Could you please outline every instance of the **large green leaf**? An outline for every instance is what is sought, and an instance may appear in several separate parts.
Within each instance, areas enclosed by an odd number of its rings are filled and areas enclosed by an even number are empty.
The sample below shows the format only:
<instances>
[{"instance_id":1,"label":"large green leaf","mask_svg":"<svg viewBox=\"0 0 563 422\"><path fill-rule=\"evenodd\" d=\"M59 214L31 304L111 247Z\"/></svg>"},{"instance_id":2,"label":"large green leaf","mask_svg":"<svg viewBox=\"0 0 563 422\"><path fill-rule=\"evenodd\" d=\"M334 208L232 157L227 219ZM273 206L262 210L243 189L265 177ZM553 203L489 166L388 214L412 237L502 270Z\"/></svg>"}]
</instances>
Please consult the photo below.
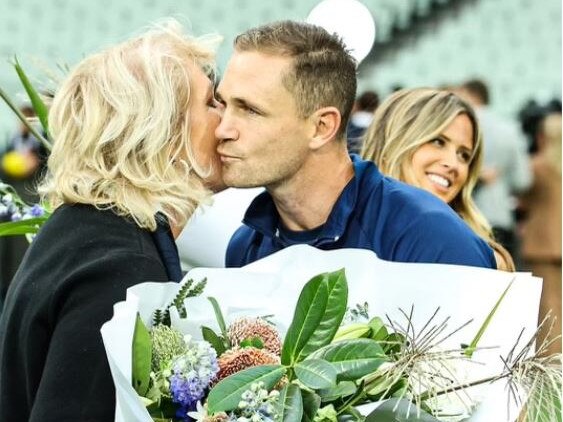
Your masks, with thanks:
<instances>
[{"instance_id":1,"label":"large green leaf","mask_svg":"<svg viewBox=\"0 0 563 422\"><path fill-rule=\"evenodd\" d=\"M344 381L338 383L335 387L327 389L320 390L317 392L321 397L324 402L331 402L336 400L336 399L348 397L352 395L357 392L357 387L355 383L351 381Z\"/></svg>"},{"instance_id":2,"label":"large green leaf","mask_svg":"<svg viewBox=\"0 0 563 422\"><path fill-rule=\"evenodd\" d=\"M229 411L236 408L241 399L241 395L250 388L253 383L263 382L266 389L270 390L278 383L285 373L286 369L281 365L264 365L248 368L234 374L220 381L210 392L208 396L208 408L210 413L214 413L222 411Z\"/></svg>"},{"instance_id":3,"label":"large green leaf","mask_svg":"<svg viewBox=\"0 0 563 422\"><path fill-rule=\"evenodd\" d=\"M29 80L23 69L18 62L17 58L14 58L14 66L20 80L25 89L30 100L34 110L42 126L45 133L49 134L48 127L48 109L47 107Z\"/></svg>"},{"instance_id":4,"label":"large green leaf","mask_svg":"<svg viewBox=\"0 0 563 422\"><path fill-rule=\"evenodd\" d=\"M344 269L329 273L323 273L310 280L303 289L299 298L291 325L286 335L282 352L282 363L290 366L305 359L309 354L330 342L338 329L346 311L348 289Z\"/></svg>"},{"instance_id":5,"label":"large green leaf","mask_svg":"<svg viewBox=\"0 0 563 422\"><path fill-rule=\"evenodd\" d=\"M15 222L8 222L0 223L0 236L20 235L24 234L33 233L37 233L40 227L49 217L35 217L37 218L32 218Z\"/></svg>"},{"instance_id":6,"label":"large green leaf","mask_svg":"<svg viewBox=\"0 0 563 422\"><path fill-rule=\"evenodd\" d=\"M316 414L319 408L321 403L321 399L318 395L313 392L306 390L301 390L301 392L303 403L303 413L302 417L301 422L313 422Z\"/></svg>"},{"instance_id":7,"label":"large green leaf","mask_svg":"<svg viewBox=\"0 0 563 422\"><path fill-rule=\"evenodd\" d=\"M290 383L283 388L280 393L279 402L281 405L281 411L278 420L281 422L298 422L302 420L303 412L303 401L300 388L295 384Z\"/></svg>"},{"instance_id":8,"label":"large green leaf","mask_svg":"<svg viewBox=\"0 0 563 422\"><path fill-rule=\"evenodd\" d=\"M439 420L424 411L419 409L413 404L407 400L389 399L367 416L364 422L439 422Z\"/></svg>"},{"instance_id":9,"label":"large green leaf","mask_svg":"<svg viewBox=\"0 0 563 422\"><path fill-rule=\"evenodd\" d=\"M132 384L136 391L140 396L144 396L148 390L150 378L152 353L152 347L150 334L139 315L138 313L137 315L134 332L132 350Z\"/></svg>"},{"instance_id":10,"label":"large green leaf","mask_svg":"<svg viewBox=\"0 0 563 422\"><path fill-rule=\"evenodd\" d=\"M300 382L301 382L306 386L314 390L331 388L336 386L336 380L337 372L333 365L326 361L319 359L308 359L296 364L294 368L295 373Z\"/></svg>"},{"instance_id":11,"label":"large green leaf","mask_svg":"<svg viewBox=\"0 0 563 422\"><path fill-rule=\"evenodd\" d=\"M386 361L386 356L381 346L375 340L359 338L361 339L347 340L330 344L312 353L308 358L323 359L331 363L335 368L337 372L339 381L344 380L356 380L376 370L380 365Z\"/></svg>"}]
</instances>

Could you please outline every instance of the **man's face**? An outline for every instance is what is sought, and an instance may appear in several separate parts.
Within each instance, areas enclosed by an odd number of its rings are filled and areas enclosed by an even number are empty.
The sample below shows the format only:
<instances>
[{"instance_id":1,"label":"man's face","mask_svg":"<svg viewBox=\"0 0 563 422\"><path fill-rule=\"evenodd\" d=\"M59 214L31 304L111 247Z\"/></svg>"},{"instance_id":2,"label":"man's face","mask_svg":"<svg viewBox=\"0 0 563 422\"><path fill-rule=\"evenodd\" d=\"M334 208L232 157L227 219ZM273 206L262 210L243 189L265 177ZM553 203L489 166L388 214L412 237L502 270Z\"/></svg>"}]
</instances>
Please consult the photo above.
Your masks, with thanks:
<instances>
[{"instance_id":1,"label":"man's face","mask_svg":"<svg viewBox=\"0 0 563 422\"><path fill-rule=\"evenodd\" d=\"M238 187L251 187L262 186L274 188L281 185L288 184L301 169L309 153L308 142L314 133L314 127L308 119L299 116L294 98L282 83L282 76L287 72L293 60L289 58L253 52L235 52L230 60L217 92L217 98L224 106L223 119L214 133L221 142L217 148L221 159L224 182L229 186Z\"/></svg>"},{"instance_id":2,"label":"man's face","mask_svg":"<svg viewBox=\"0 0 563 422\"><path fill-rule=\"evenodd\" d=\"M218 155L216 151L218 140L215 136L215 131L220 121L220 112L217 108L221 106L214 100L212 83L202 70L193 65L189 65L192 67L191 74L192 78L191 85L190 115L191 127L190 139L197 163L205 170L210 170L211 172L204 180L206 185L211 189L215 191L223 190L224 186L221 176L221 165Z\"/></svg>"}]
</instances>

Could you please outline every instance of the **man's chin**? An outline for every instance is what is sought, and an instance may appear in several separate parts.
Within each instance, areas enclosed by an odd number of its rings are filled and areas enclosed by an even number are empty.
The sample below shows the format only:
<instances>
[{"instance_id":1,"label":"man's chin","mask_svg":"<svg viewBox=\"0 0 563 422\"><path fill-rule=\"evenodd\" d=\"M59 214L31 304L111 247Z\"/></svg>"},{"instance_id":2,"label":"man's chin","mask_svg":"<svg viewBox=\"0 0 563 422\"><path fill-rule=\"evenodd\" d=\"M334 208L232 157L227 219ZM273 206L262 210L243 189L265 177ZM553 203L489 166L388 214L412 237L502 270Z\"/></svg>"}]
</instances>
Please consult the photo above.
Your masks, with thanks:
<instances>
[{"instance_id":1,"label":"man's chin","mask_svg":"<svg viewBox=\"0 0 563 422\"><path fill-rule=\"evenodd\" d=\"M222 181L215 181L210 183L206 183L206 187L214 193L218 193L223 191L229 187Z\"/></svg>"}]
</instances>

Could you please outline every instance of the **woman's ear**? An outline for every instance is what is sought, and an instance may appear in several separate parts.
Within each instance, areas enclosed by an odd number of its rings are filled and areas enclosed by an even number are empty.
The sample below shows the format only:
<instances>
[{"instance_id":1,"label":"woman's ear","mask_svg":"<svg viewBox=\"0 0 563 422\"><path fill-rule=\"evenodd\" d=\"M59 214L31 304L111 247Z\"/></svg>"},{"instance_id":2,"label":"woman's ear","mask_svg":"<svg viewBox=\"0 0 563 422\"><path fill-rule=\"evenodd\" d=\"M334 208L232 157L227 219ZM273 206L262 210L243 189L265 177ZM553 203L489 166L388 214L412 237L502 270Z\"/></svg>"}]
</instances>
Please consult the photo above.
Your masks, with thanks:
<instances>
[{"instance_id":1,"label":"woman's ear","mask_svg":"<svg viewBox=\"0 0 563 422\"><path fill-rule=\"evenodd\" d=\"M316 149L320 148L329 142L335 139L342 121L340 112L337 108L332 106L330 107L324 107L314 112L310 117L314 125L315 129L314 135L311 139L309 145L311 149Z\"/></svg>"}]
</instances>

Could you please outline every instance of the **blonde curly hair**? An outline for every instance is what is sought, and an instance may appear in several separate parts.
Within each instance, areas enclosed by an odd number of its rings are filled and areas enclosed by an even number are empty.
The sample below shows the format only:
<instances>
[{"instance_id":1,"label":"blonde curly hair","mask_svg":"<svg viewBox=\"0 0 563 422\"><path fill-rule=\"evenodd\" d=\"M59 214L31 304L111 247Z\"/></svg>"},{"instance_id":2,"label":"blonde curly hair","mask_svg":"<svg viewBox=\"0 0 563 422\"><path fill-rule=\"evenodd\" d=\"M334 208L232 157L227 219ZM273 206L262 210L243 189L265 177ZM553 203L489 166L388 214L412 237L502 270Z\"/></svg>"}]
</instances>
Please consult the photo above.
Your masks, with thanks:
<instances>
[{"instance_id":1,"label":"blonde curly hair","mask_svg":"<svg viewBox=\"0 0 563 422\"><path fill-rule=\"evenodd\" d=\"M132 218L138 226L152 231L157 228L156 213L163 213L173 225L183 226L198 205L211 195L201 180L213 170L201 168L196 162L190 139L191 72L197 67L210 75L214 68L214 51L219 39L215 36L196 38L185 35L181 26L177 21L170 19L156 25L141 35L86 58L74 68L55 94L49 116L50 131L54 140L53 147L48 163L48 172L39 189L40 193L56 207L64 203L77 203L90 204L100 209L111 209L119 215Z\"/></svg>"}]
</instances>

